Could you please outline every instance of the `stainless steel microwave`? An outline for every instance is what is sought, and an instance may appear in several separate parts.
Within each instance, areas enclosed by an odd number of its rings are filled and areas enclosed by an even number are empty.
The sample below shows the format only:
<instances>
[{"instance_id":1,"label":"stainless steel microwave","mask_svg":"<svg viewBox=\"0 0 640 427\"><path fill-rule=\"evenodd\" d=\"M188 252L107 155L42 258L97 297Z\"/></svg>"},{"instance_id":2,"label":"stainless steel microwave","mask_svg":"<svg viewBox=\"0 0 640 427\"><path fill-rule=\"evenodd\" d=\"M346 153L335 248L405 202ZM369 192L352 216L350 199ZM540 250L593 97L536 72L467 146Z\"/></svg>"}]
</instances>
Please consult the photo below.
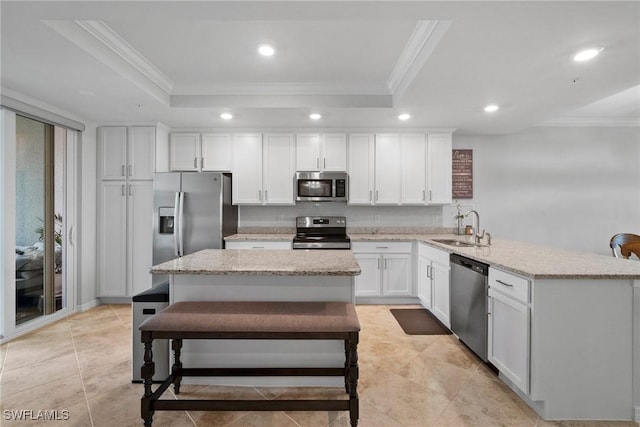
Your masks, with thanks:
<instances>
[{"instance_id":1,"label":"stainless steel microwave","mask_svg":"<svg viewBox=\"0 0 640 427\"><path fill-rule=\"evenodd\" d=\"M346 202L348 199L348 176L346 172L296 172L294 180L295 197L296 201L305 202Z\"/></svg>"}]
</instances>

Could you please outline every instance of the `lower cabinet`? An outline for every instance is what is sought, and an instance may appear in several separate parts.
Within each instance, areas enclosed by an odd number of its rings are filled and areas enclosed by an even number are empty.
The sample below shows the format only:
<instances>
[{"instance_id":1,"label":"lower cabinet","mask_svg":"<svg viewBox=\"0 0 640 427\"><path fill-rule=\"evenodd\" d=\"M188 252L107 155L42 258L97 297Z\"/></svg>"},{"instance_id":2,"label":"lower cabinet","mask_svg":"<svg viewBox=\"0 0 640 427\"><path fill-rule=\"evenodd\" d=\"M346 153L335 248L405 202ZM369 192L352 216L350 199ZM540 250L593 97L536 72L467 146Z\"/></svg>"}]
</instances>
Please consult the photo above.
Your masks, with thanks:
<instances>
[{"instance_id":1,"label":"lower cabinet","mask_svg":"<svg viewBox=\"0 0 640 427\"><path fill-rule=\"evenodd\" d=\"M152 181L103 181L100 187L100 197L98 242L99 272L98 297L125 297L134 295L150 288L152 283L152 277L149 270L152 265L152 245L153 235L152 225L149 220L153 210L153 188Z\"/></svg>"},{"instance_id":2,"label":"lower cabinet","mask_svg":"<svg viewBox=\"0 0 640 427\"><path fill-rule=\"evenodd\" d=\"M412 244L405 242L353 242L352 249L362 271L360 275L355 277L355 296L409 296L413 295L412 286Z\"/></svg>"},{"instance_id":3,"label":"lower cabinet","mask_svg":"<svg viewBox=\"0 0 640 427\"><path fill-rule=\"evenodd\" d=\"M489 273L488 360L506 377L517 387L525 393L529 393L530 316L529 295L529 280L491 268Z\"/></svg>"},{"instance_id":4,"label":"lower cabinet","mask_svg":"<svg viewBox=\"0 0 640 427\"><path fill-rule=\"evenodd\" d=\"M429 310L444 324L449 327L450 325L450 309L449 296L450 280L449 253L421 243L418 246L418 268L417 273L418 295L423 306Z\"/></svg>"},{"instance_id":5,"label":"lower cabinet","mask_svg":"<svg viewBox=\"0 0 640 427\"><path fill-rule=\"evenodd\" d=\"M292 241L225 241L225 249L281 249L283 250L292 249Z\"/></svg>"}]
</instances>

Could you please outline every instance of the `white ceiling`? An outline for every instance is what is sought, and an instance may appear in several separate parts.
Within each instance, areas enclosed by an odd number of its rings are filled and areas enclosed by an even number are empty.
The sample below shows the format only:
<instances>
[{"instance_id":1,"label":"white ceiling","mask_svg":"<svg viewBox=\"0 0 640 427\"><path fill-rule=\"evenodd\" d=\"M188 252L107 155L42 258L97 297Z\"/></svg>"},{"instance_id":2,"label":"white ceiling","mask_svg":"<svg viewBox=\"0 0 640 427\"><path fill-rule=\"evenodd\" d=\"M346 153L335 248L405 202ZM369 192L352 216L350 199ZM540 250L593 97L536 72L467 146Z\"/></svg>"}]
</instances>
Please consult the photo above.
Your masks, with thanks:
<instances>
[{"instance_id":1,"label":"white ceiling","mask_svg":"<svg viewBox=\"0 0 640 427\"><path fill-rule=\"evenodd\" d=\"M6 93L21 93L98 123L162 122L172 128L420 128L456 128L458 133L509 133L539 124L595 123L609 125L640 125L640 2L520 1L516 2L400 1L177 1L105 2L9 1L1 1L1 84ZM571 58L577 50L591 45L605 48L591 63L574 63ZM277 52L271 59L257 56L256 47L265 42L273 44ZM487 103L498 103L502 108L491 116L482 110ZM223 110L234 113L234 119L227 123L218 117ZM321 112L323 119L312 123L308 118L309 112ZM396 119L400 112L409 112L413 118L401 123Z\"/></svg>"}]
</instances>

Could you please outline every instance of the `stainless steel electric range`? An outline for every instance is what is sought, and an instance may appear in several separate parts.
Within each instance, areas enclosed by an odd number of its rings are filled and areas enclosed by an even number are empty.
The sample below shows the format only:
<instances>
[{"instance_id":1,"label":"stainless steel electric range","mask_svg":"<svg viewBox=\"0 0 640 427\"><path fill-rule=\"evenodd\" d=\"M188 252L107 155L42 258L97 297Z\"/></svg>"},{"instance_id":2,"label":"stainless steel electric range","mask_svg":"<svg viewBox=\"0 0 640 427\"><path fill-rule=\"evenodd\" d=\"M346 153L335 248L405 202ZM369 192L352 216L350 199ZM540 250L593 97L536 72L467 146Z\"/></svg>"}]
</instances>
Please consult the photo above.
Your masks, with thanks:
<instances>
[{"instance_id":1,"label":"stainless steel electric range","mask_svg":"<svg viewBox=\"0 0 640 427\"><path fill-rule=\"evenodd\" d=\"M293 240L293 249L350 249L351 245L350 239L346 233L346 217L334 216L304 216L296 218L296 235Z\"/></svg>"}]
</instances>

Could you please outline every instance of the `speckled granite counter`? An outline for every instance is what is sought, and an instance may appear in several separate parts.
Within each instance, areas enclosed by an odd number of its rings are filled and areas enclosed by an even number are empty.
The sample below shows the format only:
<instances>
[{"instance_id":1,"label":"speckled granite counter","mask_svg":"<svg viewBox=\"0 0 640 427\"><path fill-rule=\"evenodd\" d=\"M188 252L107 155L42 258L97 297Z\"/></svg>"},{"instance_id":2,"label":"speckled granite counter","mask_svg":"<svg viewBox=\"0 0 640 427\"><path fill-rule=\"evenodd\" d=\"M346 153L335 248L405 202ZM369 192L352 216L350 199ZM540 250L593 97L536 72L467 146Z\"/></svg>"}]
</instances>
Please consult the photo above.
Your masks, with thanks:
<instances>
[{"instance_id":1,"label":"speckled granite counter","mask_svg":"<svg viewBox=\"0 0 640 427\"><path fill-rule=\"evenodd\" d=\"M198 275L249 275L272 276L355 276L360 274L360 267L351 251L339 250L310 251L225 249L225 250L207 249L170 261L152 267L151 272L155 274L170 274L177 275L181 274Z\"/></svg>"},{"instance_id":2,"label":"speckled granite counter","mask_svg":"<svg viewBox=\"0 0 640 427\"><path fill-rule=\"evenodd\" d=\"M495 267L534 279L640 279L640 261L619 259L608 256L537 245L521 242L494 239L491 246L481 247L453 247L433 240L449 238L467 240L469 237L449 234L387 233L349 233L352 242L381 241L415 241L425 243L438 248L483 262ZM293 237L291 234L239 234L225 238L227 240L286 240Z\"/></svg>"},{"instance_id":3,"label":"speckled granite counter","mask_svg":"<svg viewBox=\"0 0 640 427\"><path fill-rule=\"evenodd\" d=\"M235 234L227 237L225 237L225 241L291 241L295 235L295 233L243 233L239 234Z\"/></svg>"}]
</instances>

